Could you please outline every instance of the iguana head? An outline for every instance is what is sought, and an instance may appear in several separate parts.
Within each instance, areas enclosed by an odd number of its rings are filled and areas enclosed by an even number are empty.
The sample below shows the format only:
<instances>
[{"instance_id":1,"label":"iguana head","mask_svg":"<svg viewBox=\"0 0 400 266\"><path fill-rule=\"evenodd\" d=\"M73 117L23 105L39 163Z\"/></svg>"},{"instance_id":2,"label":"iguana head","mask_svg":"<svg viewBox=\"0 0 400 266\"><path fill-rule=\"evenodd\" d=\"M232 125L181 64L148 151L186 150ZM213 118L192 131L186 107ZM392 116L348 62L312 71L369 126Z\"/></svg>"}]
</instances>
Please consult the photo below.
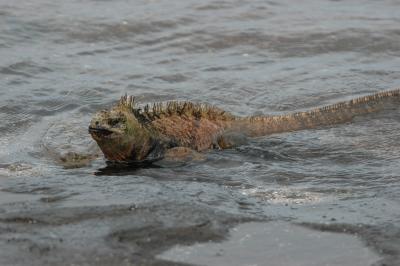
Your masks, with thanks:
<instances>
[{"instance_id":1,"label":"iguana head","mask_svg":"<svg viewBox=\"0 0 400 266\"><path fill-rule=\"evenodd\" d=\"M97 143L108 160L116 162L128 162L143 161L148 159L149 153L154 151L156 143L150 131L143 123L139 121L135 115L133 107L134 101L132 96L124 96L117 105L108 110L103 110L96 113L91 120L89 127L89 132L93 138Z\"/></svg>"}]
</instances>

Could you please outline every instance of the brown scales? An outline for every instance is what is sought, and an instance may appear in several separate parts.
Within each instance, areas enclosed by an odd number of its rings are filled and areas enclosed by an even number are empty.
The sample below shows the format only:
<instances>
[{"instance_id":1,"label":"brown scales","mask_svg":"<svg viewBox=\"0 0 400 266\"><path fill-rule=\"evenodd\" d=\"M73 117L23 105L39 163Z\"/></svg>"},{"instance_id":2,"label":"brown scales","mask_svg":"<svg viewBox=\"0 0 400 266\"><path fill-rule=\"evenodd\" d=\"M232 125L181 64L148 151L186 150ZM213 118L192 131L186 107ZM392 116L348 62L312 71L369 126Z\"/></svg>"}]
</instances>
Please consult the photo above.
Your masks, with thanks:
<instances>
[{"instance_id":1,"label":"brown scales","mask_svg":"<svg viewBox=\"0 0 400 266\"><path fill-rule=\"evenodd\" d=\"M178 146L187 147L194 149L198 151L202 151L210 148L217 143L217 138L238 118L216 107L205 104L186 102L171 101L164 103L155 103L151 105L146 105L141 108L136 106L134 101L134 97L125 95L121 99L119 104L130 108L135 116L141 123L154 131L155 130L158 134L171 140Z\"/></svg>"}]
</instances>

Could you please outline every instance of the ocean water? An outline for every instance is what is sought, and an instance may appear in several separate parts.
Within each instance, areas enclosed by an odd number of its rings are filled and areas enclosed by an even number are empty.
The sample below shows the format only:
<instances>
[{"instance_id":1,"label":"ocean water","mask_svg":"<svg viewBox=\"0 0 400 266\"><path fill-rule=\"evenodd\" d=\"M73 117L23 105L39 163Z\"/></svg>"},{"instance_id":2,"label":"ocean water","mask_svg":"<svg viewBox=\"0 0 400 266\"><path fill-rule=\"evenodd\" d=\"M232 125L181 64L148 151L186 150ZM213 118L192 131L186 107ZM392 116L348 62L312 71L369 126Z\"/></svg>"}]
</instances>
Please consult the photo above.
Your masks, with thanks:
<instances>
[{"instance_id":1,"label":"ocean water","mask_svg":"<svg viewBox=\"0 0 400 266\"><path fill-rule=\"evenodd\" d=\"M48 0L0 1L0 265L7 265L170 265L155 256L174 246L229 238L229 228L245 221L283 221L310 228L316 232L328 231L353 236L379 257L376 265L400 265L400 108L358 118L352 123L331 127L272 135L251 140L249 144L230 150L207 152L205 161L164 168L157 167L109 169L101 155L89 166L76 169L64 169L57 159L68 152L99 153L86 130L93 112L110 106L126 93L134 95L142 103L170 100L187 100L212 104L238 115L275 114L308 109L400 86L400 3L396 1L241 1L196 1L118 0L52 1ZM318 248L312 256L319 256Z\"/></svg>"}]
</instances>

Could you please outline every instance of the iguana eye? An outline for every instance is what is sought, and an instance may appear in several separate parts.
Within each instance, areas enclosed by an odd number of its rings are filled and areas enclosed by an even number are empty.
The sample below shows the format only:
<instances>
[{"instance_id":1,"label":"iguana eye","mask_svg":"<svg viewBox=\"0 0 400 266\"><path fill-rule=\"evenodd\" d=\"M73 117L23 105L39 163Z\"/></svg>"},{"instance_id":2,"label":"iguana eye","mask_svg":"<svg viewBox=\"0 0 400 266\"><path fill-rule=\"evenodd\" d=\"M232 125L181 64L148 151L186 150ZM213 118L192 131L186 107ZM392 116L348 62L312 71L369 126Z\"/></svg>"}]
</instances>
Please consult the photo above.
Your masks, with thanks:
<instances>
[{"instance_id":1,"label":"iguana eye","mask_svg":"<svg viewBox=\"0 0 400 266\"><path fill-rule=\"evenodd\" d=\"M118 124L121 120L118 118L109 118L108 120L108 124L113 127L114 126Z\"/></svg>"}]
</instances>

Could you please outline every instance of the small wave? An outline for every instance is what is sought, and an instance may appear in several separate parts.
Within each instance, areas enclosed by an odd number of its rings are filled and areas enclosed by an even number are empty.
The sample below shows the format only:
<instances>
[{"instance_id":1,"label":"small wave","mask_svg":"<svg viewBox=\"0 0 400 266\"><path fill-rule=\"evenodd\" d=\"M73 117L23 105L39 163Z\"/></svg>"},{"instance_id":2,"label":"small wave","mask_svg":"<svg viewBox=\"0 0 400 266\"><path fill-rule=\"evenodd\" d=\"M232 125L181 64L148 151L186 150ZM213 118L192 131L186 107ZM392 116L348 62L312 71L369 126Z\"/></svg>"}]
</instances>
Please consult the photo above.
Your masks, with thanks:
<instances>
[{"instance_id":1,"label":"small wave","mask_svg":"<svg viewBox=\"0 0 400 266\"><path fill-rule=\"evenodd\" d=\"M249 145L251 146L241 146L235 149L238 151L242 154L250 156L255 158L267 160L292 161L296 160L291 156L287 154L280 152L276 152L278 151L269 148L257 147L253 145Z\"/></svg>"},{"instance_id":2,"label":"small wave","mask_svg":"<svg viewBox=\"0 0 400 266\"><path fill-rule=\"evenodd\" d=\"M161 76L157 76L154 78L159 79L160 79L167 82L172 83L176 83L183 82L189 79L188 78L188 77L182 74L181 74L177 73L179 74L165 75Z\"/></svg>"},{"instance_id":3,"label":"small wave","mask_svg":"<svg viewBox=\"0 0 400 266\"><path fill-rule=\"evenodd\" d=\"M289 188L271 189L267 189L259 187L257 188L243 189L242 194L246 196L256 197L256 198L275 204L309 204L318 203L322 201L326 200L330 198L330 196L325 195L322 193L306 191L299 189Z\"/></svg>"},{"instance_id":4,"label":"small wave","mask_svg":"<svg viewBox=\"0 0 400 266\"><path fill-rule=\"evenodd\" d=\"M134 36L147 34L155 32L159 32L166 29L170 29L175 28L181 25L186 25L193 21L188 18L182 18L175 21L173 20L162 20L149 22L129 21L124 21L120 23L110 24L99 24L81 23L81 28L73 31L68 32L67 35L70 39L77 40L85 42L110 41L121 40Z\"/></svg>"},{"instance_id":5,"label":"small wave","mask_svg":"<svg viewBox=\"0 0 400 266\"><path fill-rule=\"evenodd\" d=\"M349 30L326 32L303 32L300 34L284 35L268 34L261 31L250 31L233 33L229 34L220 32L213 33L200 31L174 45L176 47L184 48L187 52L200 53L211 51L216 51L241 47L254 47L258 50L268 51L274 53L278 53L283 57L300 57L331 53L354 52L367 54L378 53L395 53L400 51L400 33L396 30L386 30L380 33L374 31L349 29Z\"/></svg>"},{"instance_id":6,"label":"small wave","mask_svg":"<svg viewBox=\"0 0 400 266\"><path fill-rule=\"evenodd\" d=\"M34 119L33 115L26 110L20 105L12 104L13 105L0 106L0 118L2 122L0 126L0 131L2 134L7 133L16 133L19 129L27 127L32 123Z\"/></svg>"},{"instance_id":7,"label":"small wave","mask_svg":"<svg viewBox=\"0 0 400 266\"><path fill-rule=\"evenodd\" d=\"M53 72L50 68L42 66L38 64L31 61L22 61L10 65L5 67L1 67L0 70L0 74L9 75L14 75L21 76L26 78L30 78L40 74L43 73Z\"/></svg>"},{"instance_id":8,"label":"small wave","mask_svg":"<svg viewBox=\"0 0 400 266\"><path fill-rule=\"evenodd\" d=\"M223 1L215 1L214 3L210 4L201 5L194 8L195 10L202 11L216 10L225 9L229 9L234 7L236 5L233 3L231 3Z\"/></svg>"},{"instance_id":9,"label":"small wave","mask_svg":"<svg viewBox=\"0 0 400 266\"><path fill-rule=\"evenodd\" d=\"M43 172L43 170L41 166L36 166L23 162L15 162L13 163L6 163L0 164L0 176L7 177L18 177L23 176L21 177L30 176L40 176Z\"/></svg>"},{"instance_id":10,"label":"small wave","mask_svg":"<svg viewBox=\"0 0 400 266\"><path fill-rule=\"evenodd\" d=\"M100 152L97 146L91 138L87 131L87 128L89 117L83 117L79 114L70 114L68 116L64 115L60 117L50 125L46 132L40 140L41 152L37 155L42 158L43 156L48 159L67 168L78 167L89 165L91 161L98 157Z\"/></svg>"},{"instance_id":11,"label":"small wave","mask_svg":"<svg viewBox=\"0 0 400 266\"><path fill-rule=\"evenodd\" d=\"M95 50L91 50L79 52L75 55L83 56L92 55L103 54L108 53L112 51L112 49L93 49Z\"/></svg>"}]
</instances>

